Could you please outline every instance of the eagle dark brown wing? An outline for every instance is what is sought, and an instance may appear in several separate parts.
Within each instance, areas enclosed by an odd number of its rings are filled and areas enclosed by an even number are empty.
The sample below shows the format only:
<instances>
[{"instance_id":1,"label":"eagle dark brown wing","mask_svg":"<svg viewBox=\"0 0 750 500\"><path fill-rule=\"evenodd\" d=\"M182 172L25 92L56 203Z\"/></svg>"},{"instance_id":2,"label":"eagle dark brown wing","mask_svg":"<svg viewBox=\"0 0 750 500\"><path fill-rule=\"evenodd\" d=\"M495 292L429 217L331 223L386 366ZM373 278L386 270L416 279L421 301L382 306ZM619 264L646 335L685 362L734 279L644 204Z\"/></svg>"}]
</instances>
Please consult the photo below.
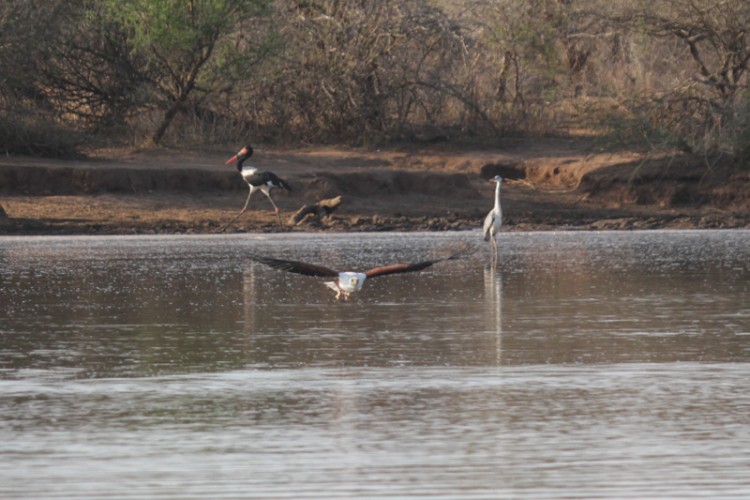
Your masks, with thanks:
<instances>
[{"instance_id":1,"label":"eagle dark brown wing","mask_svg":"<svg viewBox=\"0 0 750 500\"><path fill-rule=\"evenodd\" d=\"M376 267L365 272L365 275L370 278L387 275L420 271L437 263L444 261L453 260L458 258L467 253L466 249L445 258L406 264L395 264Z\"/></svg>"},{"instance_id":2,"label":"eagle dark brown wing","mask_svg":"<svg viewBox=\"0 0 750 500\"><path fill-rule=\"evenodd\" d=\"M251 259L258 262L273 268L293 273L317 277L338 277L339 272L322 266L314 265L298 261L287 260L258 256L250 256Z\"/></svg>"},{"instance_id":3,"label":"eagle dark brown wing","mask_svg":"<svg viewBox=\"0 0 750 500\"><path fill-rule=\"evenodd\" d=\"M365 275L369 278L393 274L413 272L422 270L434 264L434 261L426 261L422 262L407 264L395 264L376 267L365 272Z\"/></svg>"}]
</instances>

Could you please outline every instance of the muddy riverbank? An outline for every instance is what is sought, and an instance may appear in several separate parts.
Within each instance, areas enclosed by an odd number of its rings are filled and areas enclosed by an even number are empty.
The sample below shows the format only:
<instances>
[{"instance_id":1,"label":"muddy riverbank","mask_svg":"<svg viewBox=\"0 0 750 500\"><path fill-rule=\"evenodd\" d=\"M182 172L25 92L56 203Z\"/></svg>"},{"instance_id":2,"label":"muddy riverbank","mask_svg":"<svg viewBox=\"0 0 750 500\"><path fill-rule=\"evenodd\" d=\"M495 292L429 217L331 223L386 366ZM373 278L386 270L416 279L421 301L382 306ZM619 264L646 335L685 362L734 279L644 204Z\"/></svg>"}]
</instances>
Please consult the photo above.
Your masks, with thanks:
<instances>
[{"instance_id":1,"label":"muddy riverbank","mask_svg":"<svg viewBox=\"0 0 750 500\"><path fill-rule=\"evenodd\" d=\"M701 160L667 154L646 156L633 152L592 152L586 141L574 139L546 139L542 141L511 141L495 149L454 148L441 145L381 150L314 148L287 150L258 148L249 163L274 172L292 184L292 193L274 191L273 197L283 212L280 226L270 204L260 192L253 196L250 208L238 221L227 228L226 232L463 230L477 228L493 203L493 184L486 180L498 173L504 177L503 200L505 230L704 228L750 227L750 174L708 168ZM230 221L243 205L248 190L236 170L223 162L234 150L182 151L163 149L137 152L118 150L92 152L88 159L56 160L22 157L0 158L0 203L8 215L0 225L1 234L131 234L212 233ZM343 202L329 218L308 217L296 224L291 217L302 206L339 195Z\"/></svg>"}]
</instances>

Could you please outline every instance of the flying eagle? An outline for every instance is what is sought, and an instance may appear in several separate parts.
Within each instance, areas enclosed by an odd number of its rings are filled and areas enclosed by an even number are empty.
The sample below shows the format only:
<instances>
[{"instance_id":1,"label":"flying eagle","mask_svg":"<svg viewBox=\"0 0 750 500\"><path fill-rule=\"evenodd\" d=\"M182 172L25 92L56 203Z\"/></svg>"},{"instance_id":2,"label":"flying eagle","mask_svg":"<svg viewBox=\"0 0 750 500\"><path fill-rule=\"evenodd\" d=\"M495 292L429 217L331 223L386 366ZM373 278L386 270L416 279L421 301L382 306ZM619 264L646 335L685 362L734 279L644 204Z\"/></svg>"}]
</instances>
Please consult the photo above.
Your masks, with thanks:
<instances>
[{"instance_id":1,"label":"flying eagle","mask_svg":"<svg viewBox=\"0 0 750 500\"><path fill-rule=\"evenodd\" d=\"M375 267L364 272L338 271L322 266L296 261L279 259L261 256L250 256L252 260L279 270L308 276L328 278L335 278L331 281L324 282L327 286L335 291L337 300L348 300L351 294L361 290L366 279L393 274L415 272L420 271L442 261L454 260L465 254L467 250L463 250L448 257L412 263L400 263Z\"/></svg>"}]
</instances>

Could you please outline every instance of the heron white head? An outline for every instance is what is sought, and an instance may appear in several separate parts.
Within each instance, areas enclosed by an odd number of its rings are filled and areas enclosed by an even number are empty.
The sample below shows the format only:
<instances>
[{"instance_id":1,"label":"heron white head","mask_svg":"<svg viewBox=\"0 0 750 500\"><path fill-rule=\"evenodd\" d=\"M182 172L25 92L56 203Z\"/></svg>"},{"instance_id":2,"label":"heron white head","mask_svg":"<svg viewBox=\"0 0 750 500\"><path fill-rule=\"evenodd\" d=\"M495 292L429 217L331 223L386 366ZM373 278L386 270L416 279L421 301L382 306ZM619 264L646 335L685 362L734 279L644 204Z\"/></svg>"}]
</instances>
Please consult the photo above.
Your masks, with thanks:
<instances>
[{"instance_id":1,"label":"heron white head","mask_svg":"<svg viewBox=\"0 0 750 500\"><path fill-rule=\"evenodd\" d=\"M495 182L499 184L503 181L503 179L500 175L496 175L491 179L488 180L491 182Z\"/></svg>"}]
</instances>

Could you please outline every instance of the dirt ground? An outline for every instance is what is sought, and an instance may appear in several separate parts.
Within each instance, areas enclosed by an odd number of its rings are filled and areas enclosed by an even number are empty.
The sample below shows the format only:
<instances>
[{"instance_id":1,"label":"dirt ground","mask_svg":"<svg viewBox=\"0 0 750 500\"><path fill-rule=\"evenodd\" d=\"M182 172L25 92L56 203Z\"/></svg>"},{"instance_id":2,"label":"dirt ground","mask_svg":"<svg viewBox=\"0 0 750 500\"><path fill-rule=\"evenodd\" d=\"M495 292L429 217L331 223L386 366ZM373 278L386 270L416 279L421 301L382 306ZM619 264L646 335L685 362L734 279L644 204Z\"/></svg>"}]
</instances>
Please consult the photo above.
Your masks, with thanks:
<instances>
[{"instance_id":1,"label":"dirt ground","mask_svg":"<svg viewBox=\"0 0 750 500\"><path fill-rule=\"evenodd\" d=\"M750 227L750 172L737 173L708 167L704 161L666 153L646 156L635 152L592 152L590 140L583 138L552 138L535 140L507 140L493 149L472 149L440 144L373 150L334 148L278 149L258 147L248 164L274 172L292 185L292 193L275 190L272 196L281 209L282 225L278 223L268 200L261 193L255 193L248 211L224 231L232 232L465 230L480 228L485 214L493 207L494 184L487 180L497 174L503 175L504 231ZM15 235L56 234L153 234L186 233L205 234L217 232L237 214L247 197L247 188L236 169L223 163L235 150L194 151L163 149L146 151L98 150L81 160L57 160L23 157L0 158L0 203L8 217L0 216L0 234ZM343 202L330 217L309 216L297 224L291 218L302 206L340 195Z\"/></svg>"}]
</instances>

